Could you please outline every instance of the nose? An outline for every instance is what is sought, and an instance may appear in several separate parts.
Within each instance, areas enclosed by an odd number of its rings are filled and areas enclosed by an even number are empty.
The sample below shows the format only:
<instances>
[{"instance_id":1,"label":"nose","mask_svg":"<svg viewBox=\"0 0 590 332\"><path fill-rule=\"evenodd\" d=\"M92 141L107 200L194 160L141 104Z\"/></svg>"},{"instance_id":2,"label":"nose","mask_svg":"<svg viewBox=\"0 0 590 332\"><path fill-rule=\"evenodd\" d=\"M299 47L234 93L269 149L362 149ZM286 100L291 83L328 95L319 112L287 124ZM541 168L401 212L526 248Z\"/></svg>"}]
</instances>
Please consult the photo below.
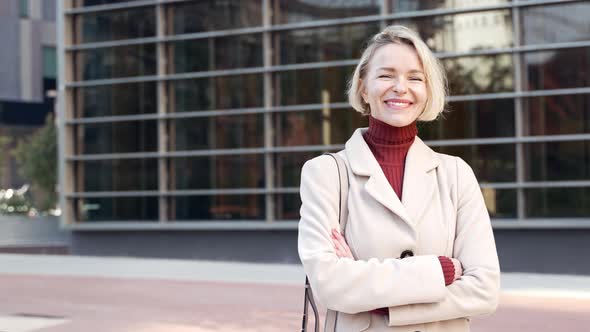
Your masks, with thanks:
<instances>
[{"instance_id":1,"label":"nose","mask_svg":"<svg viewBox=\"0 0 590 332\"><path fill-rule=\"evenodd\" d=\"M399 78L393 82L392 91L393 91L398 95L402 95L406 93L407 91L407 84L404 78Z\"/></svg>"}]
</instances>

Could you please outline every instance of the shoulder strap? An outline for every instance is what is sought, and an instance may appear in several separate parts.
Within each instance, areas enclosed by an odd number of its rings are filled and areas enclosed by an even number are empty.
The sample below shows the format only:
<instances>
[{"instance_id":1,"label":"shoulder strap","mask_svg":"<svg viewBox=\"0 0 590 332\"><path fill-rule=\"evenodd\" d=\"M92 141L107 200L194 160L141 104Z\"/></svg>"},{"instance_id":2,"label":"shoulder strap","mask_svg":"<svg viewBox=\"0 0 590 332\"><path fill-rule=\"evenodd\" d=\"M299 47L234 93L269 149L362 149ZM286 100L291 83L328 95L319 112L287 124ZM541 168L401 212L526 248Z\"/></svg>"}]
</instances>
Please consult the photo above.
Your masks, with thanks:
<instances>
[{"instance_id":1,"label":"shoulder strap","mask_svg":"<svg viewBox=\"0 0 590 332\"><path fill-rule=\"evenodd\" d=\"M330 156L335 160L339 177L339 191L340 195L339 202L339 221L341 233L343 236L345 233L346 225L348 218L348 208L347 208L349 184L348 169L344 160L339 156L335 153L324 153Z\"/></svg>"},{"instance_id":2,"label":"shoulder strap","mask_svg":"<svg viewBox=\"0 0 590 332\"><path fill-rule=\"evenodd\" d=\"M348 169L343 159L335 153L325 153L325 155L329 155L335 160L339 177L339 223L342 235L344 236L348 215L347 201L349 186ZM306 276L305 285L304 312L302 322L302 332L307 332L308 310L308 303L311 304L315 320L314 332L319 332L319 317L317 307L315 303L312 290L307 277ZM337 312L328 309L326 316L326 321L324 327L325 331L335 331L337 322Z\"/></svg>"}]
</instances>

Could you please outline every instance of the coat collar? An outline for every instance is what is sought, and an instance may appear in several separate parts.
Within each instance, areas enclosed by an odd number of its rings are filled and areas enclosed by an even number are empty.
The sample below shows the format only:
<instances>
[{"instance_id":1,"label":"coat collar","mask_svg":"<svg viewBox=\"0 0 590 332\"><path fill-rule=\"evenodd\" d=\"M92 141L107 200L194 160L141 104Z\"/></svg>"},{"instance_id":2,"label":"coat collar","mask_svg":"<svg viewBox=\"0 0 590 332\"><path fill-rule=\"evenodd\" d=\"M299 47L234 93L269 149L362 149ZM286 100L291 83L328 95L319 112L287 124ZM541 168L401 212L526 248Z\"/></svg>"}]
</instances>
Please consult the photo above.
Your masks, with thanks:
<instances>
[{"instance_id":1,"label":"coat collar","mask_svg":"<svg viewBox=\"0 0 590 332\"><path fill-rule=\"evenodd\" d=\"M371 196L405 221L411 226L416 226L435 189L436 180L431 171L439 165L439 159L435 152L431 149L417 136L409 150L406 159L401 202L397 196L385 176L381 168L363 137L368 128L358 128L345 145L345 152L352 172L357 175L370 177L365 185L365 189Z\"/></svg>"}]
</instances>

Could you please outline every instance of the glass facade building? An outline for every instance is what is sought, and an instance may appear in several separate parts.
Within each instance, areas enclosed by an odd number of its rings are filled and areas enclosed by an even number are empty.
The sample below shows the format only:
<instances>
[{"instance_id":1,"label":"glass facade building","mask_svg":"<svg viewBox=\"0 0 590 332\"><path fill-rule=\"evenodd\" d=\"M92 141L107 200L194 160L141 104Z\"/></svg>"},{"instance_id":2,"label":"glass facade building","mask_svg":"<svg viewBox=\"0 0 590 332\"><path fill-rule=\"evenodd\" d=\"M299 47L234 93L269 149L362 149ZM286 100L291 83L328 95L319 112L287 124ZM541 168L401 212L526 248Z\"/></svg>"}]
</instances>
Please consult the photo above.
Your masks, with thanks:
<instances>
[{"instance_id":1,"label":"glass facade building","mask_svg":"<svg viewBox=\"0 0 590 332\"><path fill-rule=\"evenodd\" d=\"M343 0L298 0L148 1L62 0L58 1L60 165L60 190L65 225L75 229L296 229L300 204L298 187L301 166L307 160L324 152L340 150L355 128L367 126L368 120L348 106L345 88L367 39L388 24L401 24L415 29L435 52L447 70L450 86L449 111L436 122L419 124L419 136L435 150L464 158L473 168L479 180L495 227L553 227L590 226L590 20L590 1L504 0Z\"/></svg>"}]
</instances>

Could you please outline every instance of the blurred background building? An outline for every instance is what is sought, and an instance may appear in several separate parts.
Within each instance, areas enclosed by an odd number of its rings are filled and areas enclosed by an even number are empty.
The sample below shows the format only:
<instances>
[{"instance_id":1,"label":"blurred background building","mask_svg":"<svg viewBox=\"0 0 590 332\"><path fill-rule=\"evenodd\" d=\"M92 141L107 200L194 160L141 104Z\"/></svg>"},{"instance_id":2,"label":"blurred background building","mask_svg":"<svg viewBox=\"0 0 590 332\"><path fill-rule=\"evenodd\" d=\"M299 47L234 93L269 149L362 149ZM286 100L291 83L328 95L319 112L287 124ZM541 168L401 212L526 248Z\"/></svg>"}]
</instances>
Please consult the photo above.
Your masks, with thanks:
<instances>
[{"instance_id":1,"label":"blurred background building","mask_svg":"<svg viewBox=\"0 0 590 332\"><path fill-rule=\"evenodd\" d=\"M503 269L517 271L590 273L590 264L582 264L570 252L588 252L590 229L590 8L590 1L506 0L411 1L407 0L282 0L134 1L58 0L59 109L61 198L64 226L72 231L72 252L82 254L123 255L297 262L296 246L300 169L305 161L326 151L338 151L356 127L367 126L367 119L350 109L345 97L346 85L367 39L388 24L403 24L416 30L441 59L449 74L451 96L445 119L419 126L419 135L435 150L460 156L471 165L479 179L494 226ZM13 95L33 96L31 89Z\"/></svg>"},{"instance_id":2,"label":"blurred background building","mask_svg":"<svg viewBox=\"0 0 590 332\"><path fill-rule=\"evenodd\" d=\"M57 66L56 61L56 0L12 0L0 2L0 38L3 42L3 46L0 52L0 136L10 138L6 146L2 146L3 152L0 176L0 188L18 188L27 182L19 173L13 156L7 151L15 147L17 140L28 136L36 129L43 125L48 114L53 112L56 89Z\"/></svg>"}]
</instances>

